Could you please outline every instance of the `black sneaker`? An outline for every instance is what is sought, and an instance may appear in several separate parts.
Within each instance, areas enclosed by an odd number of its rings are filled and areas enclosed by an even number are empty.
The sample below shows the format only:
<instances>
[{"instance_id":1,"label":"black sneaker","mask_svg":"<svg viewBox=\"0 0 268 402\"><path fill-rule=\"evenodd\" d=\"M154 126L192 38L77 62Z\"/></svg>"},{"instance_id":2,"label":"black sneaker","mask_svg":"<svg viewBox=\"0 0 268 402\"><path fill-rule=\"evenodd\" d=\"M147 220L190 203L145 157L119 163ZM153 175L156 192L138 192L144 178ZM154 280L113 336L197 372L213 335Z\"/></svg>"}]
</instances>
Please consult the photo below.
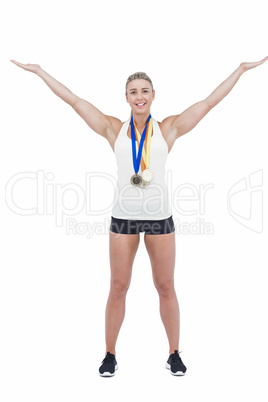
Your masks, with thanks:
<instances>
[{"instance_id":1,"label":"black sneaker","mask_svg":"<svg viewBox=\"0 0 268 402\"><path fill-rule=\"evenodd\" d=\"M175 350L173 354L170 355L168 359L166 364L166 368L169 369L172 375L176 375L181 376L185 374L187 369L185 365L183 363L179 355L178 350Z\"/></svg>"},{"instance_id":2,"label":"black sneaker","mask_svg":"<svg viewBox=\"0 0 268 402\"><path fill-rule=\"evenodd\" d=\"M116 375L115 374L115 372L118 368L117 362L114 354L112 354L109 352L107 352L107 354L105 358L103 359L102 364L99 368L99 374L102 376L108 376L108 377Z\"/></svg>"}]
</instances>

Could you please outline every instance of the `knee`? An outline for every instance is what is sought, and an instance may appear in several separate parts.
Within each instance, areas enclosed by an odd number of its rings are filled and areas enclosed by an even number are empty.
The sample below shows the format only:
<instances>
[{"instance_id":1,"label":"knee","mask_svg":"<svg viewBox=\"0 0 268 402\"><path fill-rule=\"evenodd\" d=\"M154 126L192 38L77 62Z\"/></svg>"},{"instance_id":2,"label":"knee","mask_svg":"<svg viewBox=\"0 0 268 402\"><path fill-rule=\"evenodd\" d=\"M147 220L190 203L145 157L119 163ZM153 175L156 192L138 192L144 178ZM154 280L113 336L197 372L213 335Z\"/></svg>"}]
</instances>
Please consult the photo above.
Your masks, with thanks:
<instances>
[{"instance_id":1,"label":"knee","mask_svg":"<svg viewBox=\"0 0 268 402\"><path fill-rule=\"evenodd\" d=\"M171 298L174 296L175 292L174 286L174 282L173 280L170 280L166 281L155 281L155 286L158 292L159 296L166 298Z\"/></svg>"},{"instance_id":2,"label":"knee","mask_svg":"<svg viewBox=\"0 0 268 402\"><path fill-rule=\"evenodd\" d=\"M129 287L129 283L124 282L119 280L113 280L112 282L111 280L110 294L113 298L117 299L125 297Z\"/></svg>"}]
</instances>

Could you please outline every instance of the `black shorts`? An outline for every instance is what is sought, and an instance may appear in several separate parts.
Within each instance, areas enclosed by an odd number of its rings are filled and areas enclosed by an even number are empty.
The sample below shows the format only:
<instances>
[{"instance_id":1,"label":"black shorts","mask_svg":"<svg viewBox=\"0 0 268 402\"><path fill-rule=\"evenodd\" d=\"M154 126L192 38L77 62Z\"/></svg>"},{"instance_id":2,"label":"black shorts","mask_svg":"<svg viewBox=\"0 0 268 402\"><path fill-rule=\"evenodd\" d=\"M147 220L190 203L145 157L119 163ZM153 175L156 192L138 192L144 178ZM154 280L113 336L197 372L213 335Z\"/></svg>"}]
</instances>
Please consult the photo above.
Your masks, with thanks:
<instances>
[{"instance_id":1,"label":"black shorts","mask_svg":"<svg viewBox=\"0 0 268 402\"><path fill-rule=\"evenodd\" d=\"M146 234L150 234L157 235L171 233L175 231L174 221L173 221L172 214L170 217L165 219L159 220L136 220L122 219L116 218L112 216L111 218L110 231L121 234L137 234L140 232L145 232Z\"/></svg>"}]
</instances>

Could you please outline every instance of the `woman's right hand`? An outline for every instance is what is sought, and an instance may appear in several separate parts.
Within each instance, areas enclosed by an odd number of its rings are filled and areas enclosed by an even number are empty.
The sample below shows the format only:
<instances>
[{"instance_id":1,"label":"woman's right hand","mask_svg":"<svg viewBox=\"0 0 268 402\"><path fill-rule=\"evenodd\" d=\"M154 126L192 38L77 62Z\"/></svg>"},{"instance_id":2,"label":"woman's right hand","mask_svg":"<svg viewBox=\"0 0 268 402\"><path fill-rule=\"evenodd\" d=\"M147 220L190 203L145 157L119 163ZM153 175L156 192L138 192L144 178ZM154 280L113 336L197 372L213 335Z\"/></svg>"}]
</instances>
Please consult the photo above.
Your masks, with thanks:
<instances>
[{"instance_id":1,"label":"woman's right hand","mask_svg":"<svg viewBox=\"0 0 268 402\"><path fill-rule=\"evenodd\" d=\"M40 71L41 70L41 66L37 64L25 64L18 62L14 60L9 60L18 66L24 69L24 70L32 72L37 74L39 70Z\"/></svg>"}]
</instances>

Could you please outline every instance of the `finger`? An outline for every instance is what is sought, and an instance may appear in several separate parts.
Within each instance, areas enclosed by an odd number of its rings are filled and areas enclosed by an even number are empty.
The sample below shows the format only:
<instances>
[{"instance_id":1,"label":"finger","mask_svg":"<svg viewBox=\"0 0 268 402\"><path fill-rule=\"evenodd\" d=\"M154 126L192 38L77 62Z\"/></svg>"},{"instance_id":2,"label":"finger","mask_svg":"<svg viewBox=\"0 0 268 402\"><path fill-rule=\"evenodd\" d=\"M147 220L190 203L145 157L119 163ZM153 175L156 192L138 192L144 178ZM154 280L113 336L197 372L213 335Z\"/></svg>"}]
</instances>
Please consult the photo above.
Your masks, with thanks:
<instances>
[{"instance_id":1,"label":"finger","mask_svg":"<svg viewBox=\"0 0 268 402\"><path fill-rule=\"evenodd\" d=\"M268 60L268 56L266 56L266 57L262 59L262 60L257 63L260 64L261 64Z\"/></svg>"},{"instance_id":2,"label":"finger","mask_svg":"<svg viewBox=\"0 0 268 402\"><path fill-rule=\"evenodd\" d=\"M23 64L14 60L10 60L10 61L19 66L23 66Z\"/></svg>"},{"instance_id":3,"label":"finger","mask_svg":"<svg viewBox=\"0 0 268 402\"><path fill-rule=\"evenodd\" d=\"M18 62L14 60L11 60L13 63L22 68L26 70L30 69L29 68L28 65Z\"/></svg>"},{"instance_id":4,"label":"finger","mask_svg":"<svg viewBox=\"0 0 268 402\"><path fill-rule=\"evenodd\" d=\"M248 63L252 68L255 67L256 67L264 63L268 58L267 57L257 62Z\"/></svg>"}]
</instances>

